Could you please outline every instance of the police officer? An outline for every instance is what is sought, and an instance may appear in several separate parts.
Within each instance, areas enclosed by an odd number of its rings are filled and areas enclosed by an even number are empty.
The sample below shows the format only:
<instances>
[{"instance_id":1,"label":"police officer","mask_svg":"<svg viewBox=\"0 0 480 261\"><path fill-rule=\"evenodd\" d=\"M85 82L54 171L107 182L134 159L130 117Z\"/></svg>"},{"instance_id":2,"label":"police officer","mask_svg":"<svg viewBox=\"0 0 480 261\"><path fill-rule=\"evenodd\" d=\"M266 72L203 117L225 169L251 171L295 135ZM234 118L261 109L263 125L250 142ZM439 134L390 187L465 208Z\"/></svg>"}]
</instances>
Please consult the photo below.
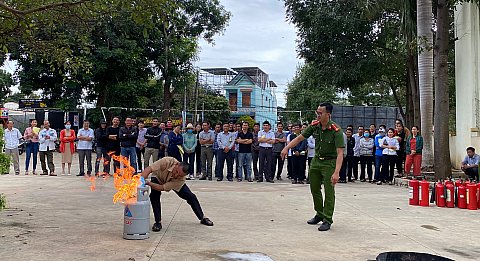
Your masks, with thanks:
<instances>
[{"instance_id":1,"label":"police officer","mask_svg":"<svg viewBox=\"0 0 480 261\"><path fill-rule=\"evenodd\" d=\"M297 144L313 135L316 141L315 148L315 157L313 158L309 173L310 181L310 187L314 203L314 207L316 214L313 218L307 221L308 224L317 224L323 221L318 230L323 231L329 230L333 221L333 216L335 201L335 195L334 186L339 180L339 174L342 164L344 143L343 134L340 127L337 124L330 120L333 107L330 103L323 103L318 106L316 112L317 120L313 121L311 125L304 130L302 134L297 137L284 148L281 153L282 158L286 157L288 150L296 146ZM325 191L325 202L323 199L321 189L322 183Z\"/></svg>"}]
</instances>

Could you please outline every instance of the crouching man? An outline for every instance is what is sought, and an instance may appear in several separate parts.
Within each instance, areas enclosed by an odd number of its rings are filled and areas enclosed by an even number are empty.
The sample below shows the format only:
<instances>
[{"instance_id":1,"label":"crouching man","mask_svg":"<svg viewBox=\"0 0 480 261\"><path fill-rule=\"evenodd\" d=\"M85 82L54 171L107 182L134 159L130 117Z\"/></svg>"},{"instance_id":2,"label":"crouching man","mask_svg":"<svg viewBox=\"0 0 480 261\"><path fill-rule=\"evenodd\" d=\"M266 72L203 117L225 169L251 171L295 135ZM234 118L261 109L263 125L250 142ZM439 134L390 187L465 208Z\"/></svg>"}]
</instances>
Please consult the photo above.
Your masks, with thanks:
<instances>
[{"instance_id":1,"label":"crouching man","mask_svg":"<svg viewBox=\"0 0 480 261\"><path fill-rule=\"evenodd\" d=\"M152 188L150 196L151 203L154 214L155 222L152 228L152 231L156 232L160 231L162 227L161 222L161 205L160 201L161 191L165 191L167 192L173 189L180 198L186 200L199 220L201 224L208 226L214 226L213 222L208 218L204 216L202 209L196 195L192 193L188 186L185 184L186 178L186 174L188 173L189 165L183 162L180 162L172 157L165 157L155 162L144 170L141 174L146 180L151 172L152 174L151 181L146 181L146 185L148 185Z\"/></svg>"}]
</instances>

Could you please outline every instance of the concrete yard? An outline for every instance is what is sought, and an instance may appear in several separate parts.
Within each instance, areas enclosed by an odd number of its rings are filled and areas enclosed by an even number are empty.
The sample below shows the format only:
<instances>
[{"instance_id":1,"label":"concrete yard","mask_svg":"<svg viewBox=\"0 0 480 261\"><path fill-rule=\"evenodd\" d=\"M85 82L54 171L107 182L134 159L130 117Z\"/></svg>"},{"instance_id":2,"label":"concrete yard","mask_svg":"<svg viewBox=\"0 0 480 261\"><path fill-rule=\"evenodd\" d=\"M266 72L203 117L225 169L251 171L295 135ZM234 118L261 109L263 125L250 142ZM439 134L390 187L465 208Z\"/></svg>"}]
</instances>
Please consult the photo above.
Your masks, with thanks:
<instances>
[{"instance_id":1,"label":"concrete yard","mask_svg":"<svg viewBox=\"0 0 480 261\"><path fill-rule=\"evenodd\" d=\"M273 184L244 182L188 181L189 186L199 199L205 213L214 223L213 228L200 225L187 203L182 200L173 192L162 194L163 229L157 233L152 232L149 239L133 241L123 239L123 205L111 203L114 191L112 179L98 182L96 192L89 191L89 182L83 178L74 176L79 171L74 157L73 175L53 177L45 176L6 175L0 176L0 192L6 195L9 207L0 213L0 260L235 260L374 260L379 253L391 251L411 251L435 254L457 260L477 260L480 255L480 211L427 207L413 207L408 205L408 190L403 187L383 185L379 186L361 182L337 185L336 209L332 229L326 232L318 232L317 226L307 225L306 221L314 215L313 205L308 185L293 185L286 181ZM257 258L241 259L242 254L258 253ZM58 175L60 172L59 155L55 153ZM228 256L229 252L239 253L237 258Z\"/></svg>"}]
</instances>

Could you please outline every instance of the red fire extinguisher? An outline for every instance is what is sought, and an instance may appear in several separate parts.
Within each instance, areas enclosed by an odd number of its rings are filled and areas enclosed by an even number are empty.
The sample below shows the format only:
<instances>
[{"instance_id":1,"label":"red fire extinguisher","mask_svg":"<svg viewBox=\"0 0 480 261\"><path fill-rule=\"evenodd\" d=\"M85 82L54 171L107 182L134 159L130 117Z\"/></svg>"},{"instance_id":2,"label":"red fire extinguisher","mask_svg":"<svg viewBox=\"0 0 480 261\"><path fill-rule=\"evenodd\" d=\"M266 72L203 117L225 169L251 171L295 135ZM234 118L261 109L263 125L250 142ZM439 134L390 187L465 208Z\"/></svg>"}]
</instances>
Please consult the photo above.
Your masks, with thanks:
<instances>
[{"instance_id":1,"label":"red fire extinguisher","mask_svg":"<svg viewBox=\"0 0 480 261\"><path fill-rule=\"evenodd\" d=\"M477 184L478 189L477 194L478 199L477 202L478 200L477 205L478 209L480 209L480 183Z\"/></svg>"},{"instance_id":2,"label":"red fire extinguisher","mask_svg":"<svg viewBox=\"0 0 480 261\"><path fill-rule=\"evenodd\" d=\"M477 210L477 200L478 202L477 193L477 184L475 183L468 183L466 186L466 200L467 208L470 210Z\"/></svg>"},{"instance_id":3,"label":"red fire extinguisher","mask_svg":"<svg viewBox=\"0 0 480 261\"><path fill-rule=\"evenodd\" d=\"M462 209L466 209L467 208L466 195L466 187L463 183L458 186L457 196L458 194L458 201L457 206Z\"/></svg>"},{"instance_id":4,"label":"red fire extinguisher","mask_svg":"<svg viewBox=\"0 0 480 261\"><path fill-rule=\"evenodd\" d=\"M446 182L446 186L445 184L446 190L446 207L449 208L454 208L454 187L453 182Z\"/></svg>"},{"instance_id":5,"label":"red fire extinguisher","mask_svg":"<svg viewBox=\"0 0 480 261\"><path fill-rule=\"evenodd\" d=\"M419 205L419 181L417 180L410 180L409 183L409 205Z\"/></svg>"},{"instance_id":6,"label":"red fire extinguisher","mask_svg":"<svg viewBox=\"0 0 480 261\"><path fill-rule=\"evenodd\" d=\"M437 206L440 207L445 207L445 190L444 192L445 187L440 180L436 185L435 188L436 191L435 192L436 196L435 201Z\"/></svg>"},{"instance_id":7,"label":"red fire extinguisher","mask_svg":"<svg viewBox=\"0 0 480 261\"><path fill-rule=\"evenodd\" d=\"M428 181L424 180L423 180L419 182L419 205L422 206L429 206L429 187L430 183Z\"/></svg>"}]
</instances>

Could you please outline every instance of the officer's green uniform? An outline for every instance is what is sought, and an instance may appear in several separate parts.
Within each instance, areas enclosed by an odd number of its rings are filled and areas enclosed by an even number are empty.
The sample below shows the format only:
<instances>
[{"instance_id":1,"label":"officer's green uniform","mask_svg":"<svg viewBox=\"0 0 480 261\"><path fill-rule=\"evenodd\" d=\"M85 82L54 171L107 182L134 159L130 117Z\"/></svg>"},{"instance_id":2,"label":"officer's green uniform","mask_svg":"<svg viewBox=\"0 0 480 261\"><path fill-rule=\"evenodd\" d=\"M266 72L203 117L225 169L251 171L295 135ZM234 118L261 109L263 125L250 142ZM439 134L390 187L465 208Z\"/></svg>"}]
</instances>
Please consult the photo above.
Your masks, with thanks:
<instances>
[{"instance_id":1,"label":"officer's green uniform","mask_svg":"<svg viewBox=\"0 0 480 261\"><path fill-rule=\"evenodd\" d=\"M309 171L310 187L313 198L316 215L333 224L333 216L335 201L335 193L334 186L331 182L331 177L335 170L336 164L337 153L336 149L345 147L343 135L341 128L332 121L329 121L324 131L320 123L316 124L314 123L305 129L302 134L306 139L312 135L315 137L315 155L312 161L311 166ZM321 189L322 184L324 185L325 193L325 203L323 200Z\"/></svg>"}]
</instances>

